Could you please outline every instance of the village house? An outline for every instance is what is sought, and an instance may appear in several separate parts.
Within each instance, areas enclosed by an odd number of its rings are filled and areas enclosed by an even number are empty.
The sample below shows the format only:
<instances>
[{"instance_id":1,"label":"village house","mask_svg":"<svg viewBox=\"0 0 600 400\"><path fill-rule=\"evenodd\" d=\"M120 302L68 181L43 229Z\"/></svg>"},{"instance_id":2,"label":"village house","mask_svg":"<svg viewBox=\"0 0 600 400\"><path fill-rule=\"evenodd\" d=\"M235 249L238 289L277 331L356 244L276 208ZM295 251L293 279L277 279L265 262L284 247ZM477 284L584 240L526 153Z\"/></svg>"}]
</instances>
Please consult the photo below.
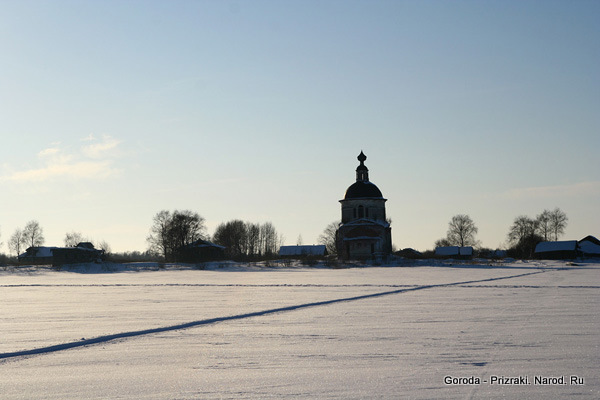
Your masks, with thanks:
<instances>
[{"instance_id":1,"label":"village house","mask_svg":"<svg viewBox=\"0 0 600 400\"><path fill-rule=\"evenodd\" d=\"M534 257L540 259L575 259L578 255L578 242L575 240L570 240L566 241L548 241L537 244L534 253Z\"/></svg>"},{"instance_id":2,"label":"village house","mask_svg":"<svg viewBox=\"0 0 600 400\"><path fill-rule=\"evenodd\" d=\"M220 260L225 257L224 251L225 247L213 243L206 240L199 239L178 249L176 257L177 261L188 263L193 263L211 261Z\"/></svg>"},{"instance_id":3,"label":"village house","mask_svg":"<svg viewBox=\"0 0 600 400\"><path fill-rule=\"evenodd\" d=\"M57 266L69 264L95 262L99 262L103 260L105 251L100 249L95 249L93 244L89 242L82 242L74 247L49 247L39 246L29 247L26 252L18 256L18 259L21 264L44 265L50 265Z\"/></svg>"},{"instance_id":4,"label":"village house","mask_svg":"<svg viewBox=\"0 0 600 400\"><path fill-rule=\"evenodd\" d=\"M539 259L573 259L579 257L600 257L600 240L590 235L578 241L574 240L562 241L552 241L542 242L537 245L535 249L534 256Z\"/></svg>"}]
</instances>

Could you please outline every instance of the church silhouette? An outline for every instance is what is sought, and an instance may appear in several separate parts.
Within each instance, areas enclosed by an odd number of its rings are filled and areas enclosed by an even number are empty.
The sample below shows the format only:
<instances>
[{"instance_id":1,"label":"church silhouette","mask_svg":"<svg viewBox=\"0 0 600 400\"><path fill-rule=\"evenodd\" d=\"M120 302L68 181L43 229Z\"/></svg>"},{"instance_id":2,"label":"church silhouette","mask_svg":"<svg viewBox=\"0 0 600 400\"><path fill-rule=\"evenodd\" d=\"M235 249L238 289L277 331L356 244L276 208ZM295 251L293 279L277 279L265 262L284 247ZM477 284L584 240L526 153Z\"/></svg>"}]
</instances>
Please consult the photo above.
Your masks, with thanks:
<instances>
[{"instance_id":1,"label":"church silhouette","mask_svg":"<svg viewBox=\"0 0 600 400\"><path fill-rule=\"evenodd\" d=\"M367 158L362 151L357 158L360 163L356 170L356 181L346 191L344 199L340 200L342 216L340 225L336 235L336 246L339 257L345 259L358 259L383 258L392 252L391 235L391 227L386 218L385 204L387 200L383 197L382 193L376 185L369 181L369 171L364 163Z\"/></svg>"}]
</instances>

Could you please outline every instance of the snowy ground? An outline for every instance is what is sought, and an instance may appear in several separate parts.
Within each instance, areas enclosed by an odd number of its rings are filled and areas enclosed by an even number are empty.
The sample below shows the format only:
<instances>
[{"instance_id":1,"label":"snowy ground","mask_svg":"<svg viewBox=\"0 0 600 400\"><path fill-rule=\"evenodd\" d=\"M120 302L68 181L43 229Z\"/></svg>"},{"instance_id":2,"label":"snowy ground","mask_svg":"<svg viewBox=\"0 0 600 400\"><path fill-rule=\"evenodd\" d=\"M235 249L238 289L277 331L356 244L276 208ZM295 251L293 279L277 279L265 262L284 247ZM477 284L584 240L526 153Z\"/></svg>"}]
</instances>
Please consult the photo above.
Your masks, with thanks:
<instances>
[{"instance_id":1,"label":"snowy ground","mask_svg":"<svg viewBox=\"0 0 600 400\"><path fill-rule=\"evenodd\" d=\"M0 399L162 399L265 398L339 399L454 398L600 398L600 263L517 262L498 266L421 264L411 266L332 269L246 267L214 264L207 270L169 268L157 271L86 266L71 272L29 268L0 270ZM492 377L526 377L529 385L491 385ZM445 385L445 376L480 379L479 385ZM566 385L535 385L534 377L565 377ZM570 384L571 375L583 380L583 384ZM106 273L106 268L121 272Z\"/></svg>"}]
</instances>

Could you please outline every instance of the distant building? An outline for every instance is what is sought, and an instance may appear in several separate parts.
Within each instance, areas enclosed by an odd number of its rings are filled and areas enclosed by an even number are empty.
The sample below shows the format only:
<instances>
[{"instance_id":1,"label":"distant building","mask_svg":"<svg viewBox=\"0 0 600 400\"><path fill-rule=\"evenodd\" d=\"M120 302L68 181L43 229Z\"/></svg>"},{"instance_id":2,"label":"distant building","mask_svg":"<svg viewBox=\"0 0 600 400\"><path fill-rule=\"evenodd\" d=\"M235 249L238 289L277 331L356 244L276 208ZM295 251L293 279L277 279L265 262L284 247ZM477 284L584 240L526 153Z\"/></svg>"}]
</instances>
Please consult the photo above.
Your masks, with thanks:
<instances>
[{"instance_id":1,"label":"distant building","mask_svg":"<svg viewBox=\"0 0 600 400\"><path fill-rule=\"evenodd\" d=\"M442 247L437 247L435 250L435 254L437 257L444 258L471 259L472 259L473 255L473 247L469 246L462 247L458 246L444 246Z\"/></svg>"},{"instance_id":2,"label":"distant building","mask_svg":"<svg viewBox=\"0 0 600 400\"><path fill-rule=\"evenodd\" d=\"M54 266L58 266L68 264L96 262L102 261L104 257L104 250L95 249L92 243L88 242L82 242L74 247L45 247L43 246L29 247L26 252L18 256L18 259L21 264L44 265L50 264Z\"/></svg>"},{"instance_id":3,"label":"distant building","mask_svg":"<svg viewBox=\"0 0 600 400\"><path fill-rule=\"evenodd\" d=\"M347 259L358 259L381 258L392 253L391 228L386 218L385 199L377 186L369 181L368 169L363 162L367 159L362 150L358 157L360 164L356 170L356 182L347 189L344 199L340 200L342 217L336 236L336 245L339 258Z\"/></svg>"},{"instance_id":4,"label":"distant building","mask_svg":"<svg viewBox=\"0 0 600 400\"><path fill-rule=\"evenodd\" d=\"M281 246L279 250L279 256L287 257L300 256L324 256L328 254L325 245L290 245L288 246Z\"/></svg>"},{"instance_id":5,"label":"distant building","mask_svg":"<svg viewBox=\"0 0 600 400\"><path fill-rule=\"evenodd\" d=\"M571 240L567 241L548 241L537 244L534 253L534 257L540 259L575 259L578 255L578 242L575 240Z\"/></svg>"},{"instance_id":6,"label":"distant building","mask_svg":"<svg viewBox=\"0 0 600 400\"><path fill-rule=\"evenodd\" d=\"M225 258L224 251L225 247L213 243L205 240L200 239L182 247L177 250L177 261L188 263L202 262L219 260Z\"/></svg>"},{"instance_id":7,"label":"distant building","mask_svg":"<svg viewBox=\"0 0 600 400\"><path fill-rule=\"evenodd\" d=\"M578 242L579 250L583 256L590 257L600 257L600 240L593 236L589 235Z\"/></svg>"},{"instance_id":8,"label":"distant building","mask_svg":"<svg viewBox=\"0 0 600 400\"><path fill-rule=\"evenodd\" d=\"M406 248L401 250L394 253L397 256L402 257L408 259L419 259L423 258L423 254L420 252L414 249L410 248Z\"/></svg>"}]
</instances>

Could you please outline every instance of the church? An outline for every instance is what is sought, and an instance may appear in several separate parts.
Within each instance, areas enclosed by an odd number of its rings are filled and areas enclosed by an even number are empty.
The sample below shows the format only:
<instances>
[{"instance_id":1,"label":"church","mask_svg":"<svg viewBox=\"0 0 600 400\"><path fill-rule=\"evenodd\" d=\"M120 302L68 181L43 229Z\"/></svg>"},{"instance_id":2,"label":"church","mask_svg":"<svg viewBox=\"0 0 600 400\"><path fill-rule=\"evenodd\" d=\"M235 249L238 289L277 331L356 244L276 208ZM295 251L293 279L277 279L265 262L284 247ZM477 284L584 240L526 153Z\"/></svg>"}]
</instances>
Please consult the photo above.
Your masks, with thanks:
<instances>
[{"instance_id":1,"label":"church","mask_svg":"<svg viewBox=\"0 0 600 400\"><path fill-rule=\"evenodd\" d=\"M391 230L390 225L386 219L385 202L388 200L383 197L382 193L376 185L369 181L369 171L364 163L367 158L362 151L358 157L359 165L356 169L356 182L349 186L341 203L341 222L336 235L336 246L339 257L343 259L371 259L382 258L392 253Z\"/></svg>"}]
</instances>

